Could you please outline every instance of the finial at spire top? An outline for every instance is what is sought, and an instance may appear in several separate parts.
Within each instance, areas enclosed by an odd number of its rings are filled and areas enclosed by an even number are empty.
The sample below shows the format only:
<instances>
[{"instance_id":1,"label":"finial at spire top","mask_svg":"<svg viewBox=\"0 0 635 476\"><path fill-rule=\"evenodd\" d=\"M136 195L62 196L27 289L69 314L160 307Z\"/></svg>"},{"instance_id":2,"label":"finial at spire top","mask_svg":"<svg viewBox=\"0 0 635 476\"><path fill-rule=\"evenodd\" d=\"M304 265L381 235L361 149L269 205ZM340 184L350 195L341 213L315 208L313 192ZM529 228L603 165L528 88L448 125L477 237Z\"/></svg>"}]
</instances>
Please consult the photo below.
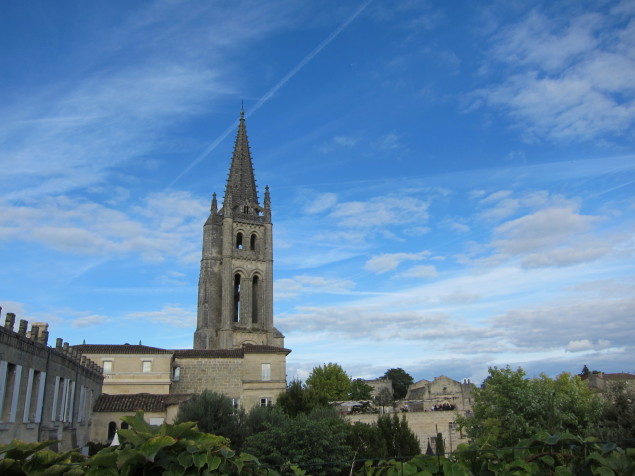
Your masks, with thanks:
<instances>
[{"instance_id":1,"label":"finial at spire top","mask_svg":"<svg viewBox=\"0 0 635 476\"><path fill-rule=\"evenodd\" d=\"M245 101L241 100L241 112L240 110L241 119L244 119L244 102Z\"/></svg>"}]
</instances>

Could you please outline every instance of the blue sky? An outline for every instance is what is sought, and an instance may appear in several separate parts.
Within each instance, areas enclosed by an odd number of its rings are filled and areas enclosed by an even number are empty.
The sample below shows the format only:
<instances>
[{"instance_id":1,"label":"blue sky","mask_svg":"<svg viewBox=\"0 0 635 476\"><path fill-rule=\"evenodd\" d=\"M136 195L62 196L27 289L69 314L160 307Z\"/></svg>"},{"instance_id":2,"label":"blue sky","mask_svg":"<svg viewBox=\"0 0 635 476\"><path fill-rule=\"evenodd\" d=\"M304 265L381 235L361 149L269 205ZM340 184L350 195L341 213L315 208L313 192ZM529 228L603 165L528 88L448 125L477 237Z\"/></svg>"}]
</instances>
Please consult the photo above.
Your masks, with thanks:
<instances>
[{"instance_id":1,"label":"blue sky","mask_svg":"<svg viewBox=\"0 0 635 476\"><path fill-rule=\"evenodd\" d=\"M271 188L275 251L275 324L287 337L289 377L305 378L315 364L339 362L352 377L374 378L397 366L419 379L442 375L480 381L492 365L522 366L531 374L590 369L634 372L635 244L635 3L627 1L466 2L404 1L270 1L262 2L104 2L40 1L4 3L0 17L0 306L22 319L50 322L51 340L59 336L71 343L138 343L168 348L192 347L202 232L212 193L223 194L242 100L261 198L266 184Z\"/></svg>"}]
</instances>

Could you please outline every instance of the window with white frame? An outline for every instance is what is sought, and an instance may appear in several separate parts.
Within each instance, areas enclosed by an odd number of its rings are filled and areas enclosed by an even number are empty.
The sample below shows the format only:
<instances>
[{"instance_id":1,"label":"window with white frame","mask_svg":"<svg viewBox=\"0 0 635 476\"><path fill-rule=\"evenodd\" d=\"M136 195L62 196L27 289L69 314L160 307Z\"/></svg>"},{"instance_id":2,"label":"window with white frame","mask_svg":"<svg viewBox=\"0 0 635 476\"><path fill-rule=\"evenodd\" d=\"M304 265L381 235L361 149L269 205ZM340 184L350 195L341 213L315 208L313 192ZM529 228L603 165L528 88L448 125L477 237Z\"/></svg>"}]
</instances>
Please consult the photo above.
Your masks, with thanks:
<instances>
[{"instance_id":1,"label":"window with white frame","mask_svg":"<svg viewBox=\"0 0 635 476\"><path fill-rule=\"evenodd\" d=\"M260 400L260 406L263 407L268 407L273 405L273 402L271 397L262 397Z\"/></svg>"},{"instance_id":2,"label":"window with white frame","mask_svg":"<svg viewBox=\"0 0 635 476\"><path fill-rule=\"evenodd\" d=\"M261 364L261 380L263 381L267 381L271 380L271 364L269 363L265 363Z\"/></svg>"},{"instance_id":3,"label":"window with white frame","mask_svg":"<svg viewBox=\"0 0 635 476\"><path fill-rule=\"evenodd\" d=\"M0 364L0 390L0 421L12 423L16 420L17 409L19 400L19 392L22 370L22 366L3 361Z\"/></svg>"},{"instance_id":4,"label":"window with white frame","mask_svg":"<svg viewBox=\"0 0 635 476\"><path fill-rule=\"evenodd\" d=\"M23 423L29 423L34 422L39 423L41 414L41 409L43 398L44 383L43 376L46 373L31 368L29 370L27 382L27 390L24 400Z\"/></svg>"}]
</instances>

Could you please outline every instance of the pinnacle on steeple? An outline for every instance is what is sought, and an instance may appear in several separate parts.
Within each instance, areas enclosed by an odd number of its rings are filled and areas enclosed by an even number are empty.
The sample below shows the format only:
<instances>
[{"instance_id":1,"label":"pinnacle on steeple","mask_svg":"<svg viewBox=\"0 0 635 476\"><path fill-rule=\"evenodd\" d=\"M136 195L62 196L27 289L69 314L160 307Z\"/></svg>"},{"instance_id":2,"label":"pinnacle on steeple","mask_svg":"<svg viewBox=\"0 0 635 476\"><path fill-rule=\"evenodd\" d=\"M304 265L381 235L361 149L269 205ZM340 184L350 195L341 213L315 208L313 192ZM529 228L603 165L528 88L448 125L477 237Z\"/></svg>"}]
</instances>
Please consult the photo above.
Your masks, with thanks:
<instances>
[{"instance_id":1,"label":"pinnacle on steeple","mask_svg":"<svg viewBox=\"0 0 635 476\"><path fill-rule=\"evenodd\" d=\"M233 207L239 207L249 206L250 208L259 205L251 155L246 131L244 115L244 110L241 106L240 118L235 143L230 170L225 193L224 206L227 210L228 202Z\"/></svg>"}]
</instances>

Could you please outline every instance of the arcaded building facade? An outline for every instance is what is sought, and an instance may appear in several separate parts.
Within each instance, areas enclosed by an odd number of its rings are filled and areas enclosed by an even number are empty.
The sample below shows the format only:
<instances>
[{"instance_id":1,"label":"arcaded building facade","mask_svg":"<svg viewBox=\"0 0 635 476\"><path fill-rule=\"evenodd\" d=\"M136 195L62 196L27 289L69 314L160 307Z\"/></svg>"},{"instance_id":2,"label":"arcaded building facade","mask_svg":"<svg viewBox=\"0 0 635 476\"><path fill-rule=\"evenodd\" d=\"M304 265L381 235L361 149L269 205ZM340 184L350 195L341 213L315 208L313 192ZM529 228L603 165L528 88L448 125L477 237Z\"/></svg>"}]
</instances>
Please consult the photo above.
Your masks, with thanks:
<instances>
[{"instance_id":1,"label":"arcaded building facade","mask_svg":"<svg viewBox=\"0 0 635 476\"><path fill-rule=\"evenodd\" d=\"M0 328L0 444L17 439L28 442L59 440L53 448L61 451L84 446L90 439L92 424L92 408L101 392L103 378L101 368L58 338L55 347L48 347L48 325L44 323L33 323L29 332L27 321L21 320L16 332L15 327L15 314L7 312L4 326Z\"/></svg>"}]
</instances>

